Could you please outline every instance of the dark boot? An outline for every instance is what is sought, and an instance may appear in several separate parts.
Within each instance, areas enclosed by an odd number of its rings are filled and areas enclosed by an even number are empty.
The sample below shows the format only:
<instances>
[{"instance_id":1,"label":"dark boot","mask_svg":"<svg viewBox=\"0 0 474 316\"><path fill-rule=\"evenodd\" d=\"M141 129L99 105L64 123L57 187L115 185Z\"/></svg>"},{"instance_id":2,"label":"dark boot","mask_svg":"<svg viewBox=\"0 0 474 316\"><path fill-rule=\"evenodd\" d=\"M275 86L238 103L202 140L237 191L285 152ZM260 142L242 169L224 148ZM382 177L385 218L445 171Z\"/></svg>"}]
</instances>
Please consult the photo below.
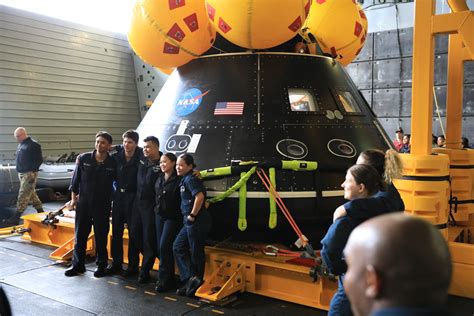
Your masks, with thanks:
<instances>
[{"instance_id":1,"label":"dark boot","mask_svg":"<svg viewBox=\"0 0 474 316\"><path fill-rule=\"evenodd\" d=\"M121 274L123 273L122 266L120 265L115 264L111 263L105 270L106 274L108 275Z\"/></svg>"},{"instance_id":2,"label":"dark boot","mask_svg":"<svg viewBox=\"0 0 474 316\"><path fill-rule=\"evenodd\" d=\"M176 290L176 294L180 296L186 296L187 286L186 282L185 284L180 287Z\"/></svg>"},{"instance_id":3,"label":"dark boot","mask_svg":"<svg viewBox=\"0 0 474 316\"><path fill-rule=\"evenodd\" d=\"M143 284L147 283L151 281L151 278L149 272L145 272L141 271L138 277L138 282L139 284Z\"/></svg>"},{"instance_id":4,"label":"dark boot","mask_svg":"<svg viewBox=\"0 0 474 316\"><path fill-rule=\"evenodd\" d=\"M166 279L168 280L158 280L155 287L155 291L160 293L169 291L175 288L175 285L174 280L170 279Z\"/></svg>"},{"instance_id":5,"label":"dark boot","mask_svg":"<svg viewBox=\"0 0 474 316\"><path fill-rule=\"evenodd\" d=\"M196 276L192 276L187 283L187 285L186 296L191 297L193 297L198 288L203 284L203 280L200 278Z\"/></svg>"},{"instance_id":6,"label":"dark boot","mask_svg":"<svg viewBox=\"0 0 474 316\"><path fill-rule=\"evenodd\" d=\"M84 266L80 267L72 266L71 268L65 271L65 276L70 277L79 275L84 273L86 270Z\"/></svg>"},{"instance_id":7,"label":"dark boot","mask_svg":"<svg viewBox=\"0 0 474 316\"><path fill-rule=\"evenodd\" d=\"M43 213L45 211L43 210L45 209L41 208L36 210L38 214L39 213Z\"/></svg>"},{"instance_id":8,"label":"dark boot","mask_svg":"<svg viewBox=\"0 0 474 316\"><path fill-rule=\"evenodd\" d=\"M106 268L102 267L97 267L94 273L94 277L99 278L106 276Z\"/></svg>"},{"instance_id":9,"label":"dark boot","mask_svg":"<svg viewBox=\"0 0 474 316\"><path fill-rule=\"evenodd\" d=\"M127 269L123 271L122 276L125 277L130 277L138 275L138 268L128 267Z\"/></svg>"}]
</instances>

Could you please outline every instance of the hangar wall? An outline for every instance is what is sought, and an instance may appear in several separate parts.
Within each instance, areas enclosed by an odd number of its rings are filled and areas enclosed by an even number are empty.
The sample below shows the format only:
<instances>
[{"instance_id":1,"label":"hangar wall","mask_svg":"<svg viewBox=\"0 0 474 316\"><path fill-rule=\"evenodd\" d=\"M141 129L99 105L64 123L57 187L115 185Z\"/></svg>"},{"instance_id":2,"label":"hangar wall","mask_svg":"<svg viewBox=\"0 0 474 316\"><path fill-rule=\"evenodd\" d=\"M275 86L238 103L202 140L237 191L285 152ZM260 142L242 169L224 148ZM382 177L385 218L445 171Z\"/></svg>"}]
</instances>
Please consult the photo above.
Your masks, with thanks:
<instances>
[{"instance_id":1,"label":"hangar wall","mask_svg":"<svg viewBox=\"0 0 474 316\"><path fill-rule=\"evenodd\" d=\"M410 133L412 70L413 28L399 29L370 33L365 46L355 61L349 65L346 69L376 114L389 135L394 139L395 131L400 125L406 133ZM434 83L441 121L439 120L435 101L433 105L433 134L442 135L441 122L445 128L446 102L447 60L448 39L447 35L436 36L435 47L435 70ZM470 143L474 143L474 61L465 62L463 101L463 135L469 138Z\"/></svg>"},{"instance_id":2,"label":"hangar wall","mask_svg":"<svg viewBox=\"0 0 474 316\"><path fill-rule=\"evenodd\" d=\"M41 143L45 156L74 151L79 152L91 150L94 144L94 135L99 130L108 130L118 142L124 130L137 127L140 120L137 89L133 61L133 55L125 35L116 34L0 5L0 162L7 162L14 158L16 146L12 133L17 126L24 126L32 137Z\"/></svg>"}]
</instances>

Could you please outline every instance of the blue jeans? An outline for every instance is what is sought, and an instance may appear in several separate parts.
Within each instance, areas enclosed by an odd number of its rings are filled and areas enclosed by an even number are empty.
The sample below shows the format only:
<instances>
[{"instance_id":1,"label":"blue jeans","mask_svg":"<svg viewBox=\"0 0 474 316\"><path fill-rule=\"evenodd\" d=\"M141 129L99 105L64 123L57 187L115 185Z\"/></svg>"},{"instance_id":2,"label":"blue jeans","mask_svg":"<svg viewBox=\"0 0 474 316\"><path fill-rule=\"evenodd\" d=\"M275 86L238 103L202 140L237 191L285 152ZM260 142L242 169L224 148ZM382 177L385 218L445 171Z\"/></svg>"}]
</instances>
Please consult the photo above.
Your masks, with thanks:
<instances>
[{"instance_id":1,"label":"blue jeans","mask_svg":"<svg viewBox=\"0 0 474 316\"><path fill-rule=\"evenodd\" d=\"M330 307L328 312L328 316L353 316L350 303L346 295L344 290L343 281L344 275L340 275L338 283L338 288L330 303Z\"/></svg>"},{"instance_id":2,"label":"blue jeans","mask_svg":"<svg viewBox=\"0 0 474 316\"><path fill-rule=\"evenodd\" d=\"M205 254L204 250L206 237L210 229L212 221L211 217L207 210L202 209L196 218L194 223L188 222L185 217L183 226L177 236L173 244L173 250L180 273L180 278L182 282L193 276L197 276L202 279L204 278L205 260Z\"/></svg>"},{"instance_id":3,"label":"blue jeans","mask_svg":"<svg viewBox=\"0 0 474 316\"><path fill-rule=\"evenodd\" d=\"M155 216L156 233L156 237L158 248L159 268L158 275L160 280L164 282L171 281L174 277L174 267L173 244L178 232L181 225L177 219L172 219L161 217L158 213Z\"/></svg>"}]
</instances>

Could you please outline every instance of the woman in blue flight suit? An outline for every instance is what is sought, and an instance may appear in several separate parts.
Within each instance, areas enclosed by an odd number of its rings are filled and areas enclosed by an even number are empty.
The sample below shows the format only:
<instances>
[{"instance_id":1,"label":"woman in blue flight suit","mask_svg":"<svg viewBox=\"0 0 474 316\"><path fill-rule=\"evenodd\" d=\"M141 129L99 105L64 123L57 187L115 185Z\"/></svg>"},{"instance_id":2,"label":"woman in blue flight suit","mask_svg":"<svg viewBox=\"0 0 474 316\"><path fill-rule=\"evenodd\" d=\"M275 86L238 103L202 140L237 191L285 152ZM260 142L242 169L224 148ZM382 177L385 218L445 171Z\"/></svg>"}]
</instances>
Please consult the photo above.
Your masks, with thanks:
<instances>
[{"instance_id":1,"label":"woman in blue flight suit","mask_svg":"<svg viewBox=\"0 0 474 316\"><path fill-rule=\"evenodd\" d=\"M164 292L170 290L175 287L174 276L174 267L173 244L178 232L182 226L180 205L181 201L180 194L180 188L181 176L177 176L176 167L177 157L171 153L167 153L161 156L160 163L161 173L155 183L155 216L156 234L159 263L158 279L155 289L158 292Z\"/></svg>"},{"instance_id":2,"label":"woman in blue flight suit","mask_svg":"<svg viewBox=\"0 0 474 316\"><path fill-rule=\"evenodd\" d=\"M321 255L323 262L332 274L339 276L338 288L330 304L329 315L337 316L352 315L350 303L344 291L343 283L344 275L347 269L347 265L343 257L343 250L346 244L350 234L354 228L364 221L363 220L344 215L333 222L325 236L321 241L322 246ZM363 199L372 196L379 191L382 185L380 177L378 173L372 166L364 164L357 164L348 169L345 180L341 186L344 188L344 198L351 201L358 199ZM381 211L387 211L386 209Z\"/></svg>"},{"instance_id":3,"label":"woman in blue flight suit","mask_svg":"<svg viewBox=\"0 0 474 316\"><path fill-rule=\"evenodd\" d=\"M196 167L193 157L188 154L183 154L177 160L176 166L177 174L183 177L180 184L181 206L181 211L183 218L183 226L176 238L173 245L173 250L180 273L180 278L184 285L177 290L177 294L183 296L193 296L198 287L203 283L205 264L205 253L204 251L206 236L210 229L211 225L211 217L204 204L206 193L205 188L201 180L193 174L192 170Z\"/></svg>"},{"instance_id":4,"label":"woman in blue flight suit","mask_svg":"<svg viewBox=\"0 0 474 316\"><path fill-rule=\"evenodd\" d=\"M405 207L397 188L393 185L393 180L400 177L402 165L399 155L395 150L390 149L385 152L378 150L367 150L362 152L358 158L356 164L368 164L376 169L384 185L379 192L372 197L364 199L357 199L346 203L338 207L334 213L334 220L346 215L361 220L365 220L372 217L383 214L387 212L404 211Z\"/></svg>"}]
</instances>

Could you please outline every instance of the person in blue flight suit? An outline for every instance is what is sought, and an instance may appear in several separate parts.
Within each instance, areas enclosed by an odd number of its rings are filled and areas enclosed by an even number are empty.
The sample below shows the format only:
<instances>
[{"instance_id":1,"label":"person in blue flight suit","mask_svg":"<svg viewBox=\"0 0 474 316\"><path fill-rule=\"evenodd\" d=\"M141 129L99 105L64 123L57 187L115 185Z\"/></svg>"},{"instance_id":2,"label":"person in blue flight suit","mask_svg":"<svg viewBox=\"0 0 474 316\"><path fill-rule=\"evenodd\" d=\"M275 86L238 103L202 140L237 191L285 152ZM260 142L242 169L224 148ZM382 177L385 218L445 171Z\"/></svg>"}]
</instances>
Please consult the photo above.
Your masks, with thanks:
<instances>
[{"instance_id":1,"label":"person in blue flight suit","mask_svg":"<svg viewBox=\"0 0 474 316\"><path fill-rule=\"evenodd\" d=\"M156 292L164 292L173 289L175 285L174 274L175 262L173 252L173 243L182 225L180 205L181 201L180 196L180 187L181 177L177 175L176 168L177 157L172 153L167 153L161 156L160 163L161 172L155 184L155 221L158 250L159 263L158 278L155 288Z\"/></svg>"},{"instance_id":2,"label":"person in blue flight suit","mask_svg":"<svg viewBox=\"0 0 474 316\"><path fill-rule=\"evenodd\" d=\"M154 136L149 136L144 139L143 153L144 158L140 160L137 176L137 192L133 217L132 230L137 235L141 233L142 246L140 248L143 255L141 269L138 278L138 283L146 283L151 280L149 272L153 267L157 254L155 219L154 207L155 203L155 190L154 186L157 179L161 172L159 164L161 155L159 148L159 140ZM134 240L139 240L140 236L136 236Z\"/></svg>"},{"instance_id":3,"label":"person in blue flight suit","mask_svg":"<svg viewBox=\"0 0 474 316\"><path fill-rule=\"evenodd\" d=\"M399 155L395 150L390 149L385 152L378 150L367 150L362 152L358 158L356 164L368 164L375 168L383 181L384 187L372 197L365 199L358 199L349 201L335 210L334 215L334 221L343 216L347 215L357 219L364 220L379 215L383 214L387 211L389 212L404 211L405 207L400 195L393 183L393 180L400 177L402 165Z\"/></svg>"},{"instance_id":4,"label":"person in blue flight suit","mask_svg":"<svg viewBox=\"0 0 474 316\"><path fill-rule=\"evenodd\" d=\"M87 240L93 224L96 252L96 260L97 268L94 273L95 277L104 277L108 259L107 246L107 237L109 230L109 220L111 208L111 200L113 188L113 183L116 173L116 161L110 156L108 152L112 142L112 136L105 131L101 131L96 134L95 141L95 150L80 155L76 161L76 167L72 178L70 188L71 194L70 207L76 208L75 223L75 242L72 263L72 267L64 272L66 276L75 276L85 272L85 260Z\"/></svg>"},{"instance_id":5,"label":"person in blue flight suit","mask_svg":"<svg viewBox=\"0 0 474 316\"><path fill-rule=\"evenodd\" d=\"M393 213L375 217L365 222L356 228L351 234L344 250L344 254L348 267L344 280L344 284L354 315L359 316L387 316L391 315L404 316L441 316L450 315L446 305L452 270L452 266L448 244L445 239L433 225L423 219L398 213Z\"/></svg>"},{"instance_id":6,"label":"person in blue flight suit","mask_svg":"<svg viewBox=\"0 0 474 316\"><path fill-rule=\"evenodd\" d=\"M206 191L202 182L197 176L193 174L193 170L196 166L193 157L188 154L183 154L177 159L176 168L177 174L183 177L180 184L181 206L180 205L183 221L183 225L176 238L173 245L173 250L180 273L180 278L183 284L177 291L178 295L192 297L197 289L203 282L205 263L205 242L207 234L210 229L212 220L210 215L204 205Z\"/></svg>"},{"instance_id":7,"label":"person in blue flight suit","mask_svg":"<svg viewBox=\"0 0 474 316\"><path fill-rule=\"evenodd\" d=\"M351 232L357 226L364 221L348 216L343 216L335 221L330 227L324 238L321 241L322 246L321 255L323 262L332 274L339 276L338 288L330 304L329 315L337 316L352 315L349 301L344 291L344 274L347 268L346 264L343 258L343 250ZM348 169L345 180L342 184L344 191L344 198L348 200L352 200L370 197L379 191L382 184L379 174L372 166L364 164L356 164Z\"/></svg>"},{"instance_id":8,"label":"person in blue flight suit","mask_svg":"<svg viewBox=\"0 0 474 316\"><path fill-rule=\"evenodd\" d=\"M132 230L132 214L137 188L137 174L141 156L143 156L142 149L138 147L139 135L135 130L127 130L122 136L122 146L116 146L117 151L111 155L115 160L117 164L117 174L116 178L112 212L112 240L111 244L112 262L107 268L106 273L111 274L121 273L127 276L138 272L139 255L138 242L134 239L136 234ZM123 236L125 223L127 226L129 239L128 246L128 267L126 271L122 271L123 257Z\"/></svg>"}]
</instances>

